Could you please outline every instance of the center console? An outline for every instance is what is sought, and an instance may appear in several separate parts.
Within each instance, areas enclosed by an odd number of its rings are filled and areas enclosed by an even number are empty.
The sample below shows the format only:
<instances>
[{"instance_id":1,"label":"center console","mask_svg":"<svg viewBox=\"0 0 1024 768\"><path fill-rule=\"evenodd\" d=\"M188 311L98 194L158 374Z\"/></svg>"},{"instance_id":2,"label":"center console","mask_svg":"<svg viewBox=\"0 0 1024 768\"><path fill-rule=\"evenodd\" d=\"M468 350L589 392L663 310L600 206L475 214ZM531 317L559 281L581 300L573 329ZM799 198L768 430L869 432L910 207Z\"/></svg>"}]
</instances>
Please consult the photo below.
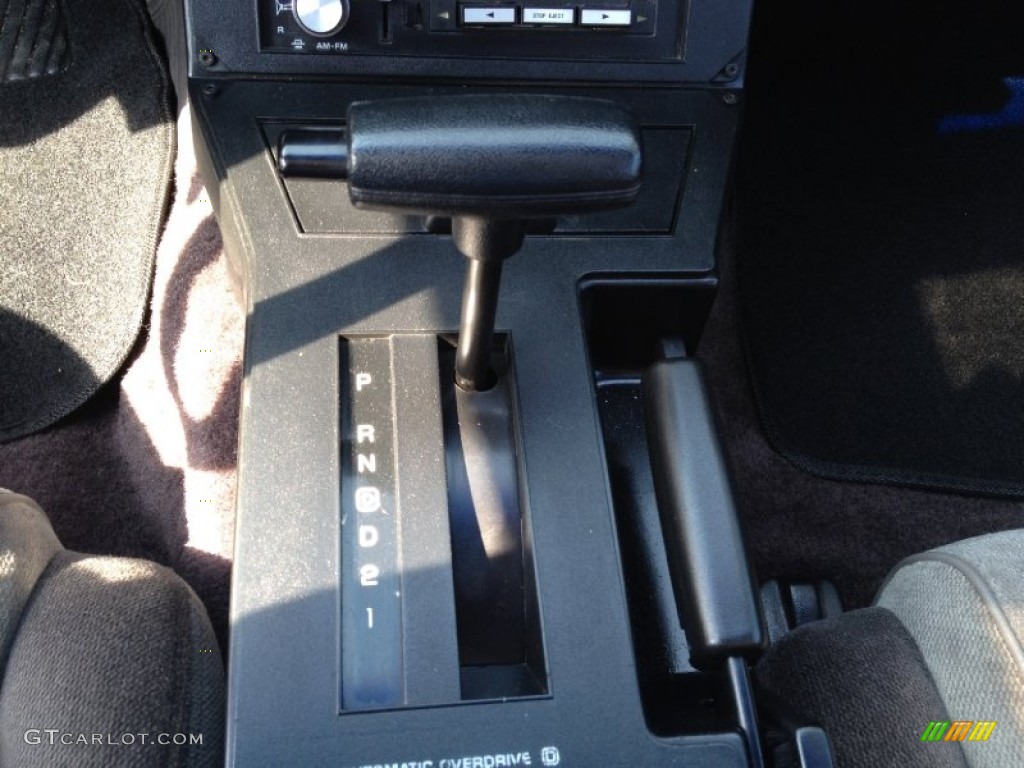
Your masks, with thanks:
<instances>
[{"instance_id":1,"label":"center console","mask_svg":"<svg viewBox=\"0 0 1024 768\"><path fill-rule=\"evenodd\" d=\"M238 517L232 591L228 732L229 765L454 768L513 766L761 766L762 749L745 665L762 644L761 618L699 369L691 358L716 289L715 256L742 93L749 1L583 0L564 2L422 0L188 0L189 85L200 160L248 313L239 453Z\"/></svg>"}]
</instances>

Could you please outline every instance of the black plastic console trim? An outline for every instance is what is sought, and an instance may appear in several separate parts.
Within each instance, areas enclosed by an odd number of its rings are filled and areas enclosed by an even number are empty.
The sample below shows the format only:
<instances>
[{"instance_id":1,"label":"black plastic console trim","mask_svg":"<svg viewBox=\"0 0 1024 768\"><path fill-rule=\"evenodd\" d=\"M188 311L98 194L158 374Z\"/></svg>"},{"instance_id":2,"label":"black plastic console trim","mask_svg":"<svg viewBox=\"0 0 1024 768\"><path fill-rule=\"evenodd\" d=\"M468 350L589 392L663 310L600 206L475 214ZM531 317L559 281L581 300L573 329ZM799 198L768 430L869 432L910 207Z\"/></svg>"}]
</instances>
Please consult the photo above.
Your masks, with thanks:
<instances>
[{"instance_id":1,"label":"black plastic console trim","mask_svg":"<svg viewBox=\"0 0 1024 768\"><path fill-rule=\"evenodd\" d=\"M440 768L442 759L529 752L535 765L557 747L561 765L737 767L747 763L743 738L733 729L656 738L644 721L604 453L577 294L579 281L590 273L707 278L713 268L717 229L738 113L716 93L682 89L572 89L571 93L616 99L646 125L692 125L685 184L672 234L651 236L527 236L523 250L505 264L496 324L513 341L524 470L529 482L530 535L551 694L545 698L338 714L339 573L339 337L397 333L448 334L458 327L464 260L445 235L311 235L300 233L261 131L261 121L329 122L340 118L351 100L437 93L445 89L310 83L192 81L198 150L231 261L245 288L248 315L239 450L238 514L232 600L228 727L230 765L356 766L417 761ZM414 474L444 522L444 468L422 451ZM400 429L397 450L417 445L416 429L439 430L439 409L419 414L420 428ZM425 549L417 566L424 579L441 581L451 568ZM427 401L437 397L437 369L398 385L423 389Z\"/></svg>"},{"instance_id":2,"label":"black plastic console trim","mask_svg":"<svg viewBox=\"0 0 1024 768\"><path fill-rule=\"evenodd\" d=\"M676 0L678 12L658 13L675 22L660 29L654 52L641 35L623 41L606 30L579 30L567 36L551 30L520 30L512 36L496 43L494 30L452 30L464 43L452 50L447 39L411 46L382 43L377 49L357 51L351 44L348 51L332 54L261 52L256 0L186 0L190 77L217 77L245 75L351 78L457 79L462 82L528 81L610 83L685 83L741 88L752 0ZM379 7L375 1L360 6ZM547 51L537 56L537 48Z\"/></svg>"}]
</instances>

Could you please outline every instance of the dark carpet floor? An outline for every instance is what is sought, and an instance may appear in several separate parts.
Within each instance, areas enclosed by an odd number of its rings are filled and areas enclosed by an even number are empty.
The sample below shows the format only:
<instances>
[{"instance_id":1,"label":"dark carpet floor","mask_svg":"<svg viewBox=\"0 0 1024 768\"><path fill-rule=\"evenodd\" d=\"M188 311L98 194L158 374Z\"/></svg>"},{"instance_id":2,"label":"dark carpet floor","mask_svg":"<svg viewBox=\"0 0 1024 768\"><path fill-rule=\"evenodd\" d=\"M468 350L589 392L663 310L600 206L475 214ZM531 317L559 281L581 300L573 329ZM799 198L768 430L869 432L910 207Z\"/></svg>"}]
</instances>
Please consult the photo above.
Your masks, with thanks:
<instances>
[{"instance_id":1,"label":"dark carpet floor","mask_svg":"<svg viewBox=\"0 0 1024 768\"><path fill-rule=\"evenodd\" d=\"M0 445L0 486L34 497L46 512L65 548L79 552L146 558L175 569L203 600L225 653L227 646L229 580L233 541L237 436L244 315L231 283L219 233L205 189L196 173L187 108L179 119L173 202L160 240L143 332L121 371L78 411L49 429Z\"/></svg>"},{"instance_id":2,"label":"dark carpet floor","mask_svg":"<svg viewBox=\"0 0 1024 768\"><path fill-rule=\"evenodd\" d=\"M759 581L775 579L794 582L828 580L835 582L847 608L868 605L890 568L902 558L945 543L985 533L1024 526L1024 502L926 491L889 485L828 480L800 469L775 450L766 438L758 416L741 345L740 317L735 275L735 255L727 227L721 262L722 285L697 354L705 364L723 441L733 469L737 501Z\"/></svg>"},{"instance_id":3,"label":"dark carpet floor","mask_svg":"<svg viewBox=\"0 0 1024 768\"><path fill-rule=\"evenodd\" d=\"M722 287L698 354L707 364L726 447L735 471L737 498L760 580L834 580L848 607L868 604L889 569L905 556L958 539L1024 525L1024 502L990 495L1014 490L1023 443L1021 376L1024 372L1024 231L1019 214L1024 151L1013 81L1006 79L1024 53L1013 34L1023 26L1024 5L998 0L985 11L946 1L926 4L908 0L876 7L765 0L756 9L747 110L738 160L737 223L725 228L721 262ZM911 487L923 469L942 475L957 494ZM797 458L790 435L814 439L800 449L822 451L815 462L786 460L777 447ZM759 413L748 361L765 411Z\"/></svg>"},{"instance_id":4,"label":"dark carpet floor","mask_svg":"<svg viewBox=\"0 0 1024 768\"><path fill-rule=\"evenodd\" d=\"M80 406L120 369L134 344L146 311L155 253L168 202L173 166L175 137L171 85L142 4L136 0L67 1L31 0L0 4L0 354L0 441L11 440L48 426Z\"/></svg>"},{"instance_id":5,"label":"dark carpet floor","mask_svg":"<svg viewBox=\"0 0 1024 768\"><path fill-rule=\"evenodd\" d=\"M982 8L901 0L889 6L768 2L758 6L745 125L738 166L738 280L754 390L768 437L779 450L807 470L827 477L951 489L972 493L1024 496L1024 167L1024 50L1018 45L1024 17L1021 3L993 2Z\"/></svg>"}]
</instances>

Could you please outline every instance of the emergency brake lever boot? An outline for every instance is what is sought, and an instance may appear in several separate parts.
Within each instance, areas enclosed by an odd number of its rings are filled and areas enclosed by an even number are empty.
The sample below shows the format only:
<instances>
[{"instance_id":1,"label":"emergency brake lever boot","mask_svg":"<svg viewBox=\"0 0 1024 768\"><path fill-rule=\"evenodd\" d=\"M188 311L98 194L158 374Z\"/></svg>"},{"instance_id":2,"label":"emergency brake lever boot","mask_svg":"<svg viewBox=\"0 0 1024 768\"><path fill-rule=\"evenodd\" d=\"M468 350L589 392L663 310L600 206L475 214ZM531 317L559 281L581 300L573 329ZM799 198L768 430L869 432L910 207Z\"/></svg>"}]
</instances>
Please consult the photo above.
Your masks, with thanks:
<instances>
[{"instance_id":1,"label":"emergency brake lever boot","mask_svg":"<svg viewBox=\"0 0 1024 768\"><path fill-rule=\"evenodd\" d=\"M469 391L488 389L495 381L488 363L503 260L521 248L526 220L622 208L634 201L640 189L642 167L640 133L630 113L611 101L548 95L486 94L357 102L348 107L347 130L290 130L281 135L277 162L282 175L347 178L352 204L359 208L451 217L454 243L469 260L464 290L456 366L456 383Z\"/></svg>"}]
</instances>

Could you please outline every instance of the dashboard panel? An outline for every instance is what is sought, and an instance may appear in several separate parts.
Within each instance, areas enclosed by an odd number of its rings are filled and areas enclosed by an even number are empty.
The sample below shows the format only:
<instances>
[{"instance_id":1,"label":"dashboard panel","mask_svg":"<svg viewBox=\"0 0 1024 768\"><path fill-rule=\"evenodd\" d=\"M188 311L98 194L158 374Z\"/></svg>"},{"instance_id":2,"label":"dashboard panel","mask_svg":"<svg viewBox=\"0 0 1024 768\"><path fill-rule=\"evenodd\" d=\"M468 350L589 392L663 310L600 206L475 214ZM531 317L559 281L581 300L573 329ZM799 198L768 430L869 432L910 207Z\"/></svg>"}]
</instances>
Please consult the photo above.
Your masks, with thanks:
<instances>
[{"instance_id":1,"label":"dashboard panel","mask_svg":"<svg viewBox=\"0 0 1024 768\"><path fill-rule=\"evenodd\" d=\"M615 82L684 82L736 87L741 77L751 0L717 3L710 0L579 0L554 2L526 0L388 0L188 0L192 76L215 76L247 73L354 77L397 76L416 78Z\"/></svg>"}]
</instances>

